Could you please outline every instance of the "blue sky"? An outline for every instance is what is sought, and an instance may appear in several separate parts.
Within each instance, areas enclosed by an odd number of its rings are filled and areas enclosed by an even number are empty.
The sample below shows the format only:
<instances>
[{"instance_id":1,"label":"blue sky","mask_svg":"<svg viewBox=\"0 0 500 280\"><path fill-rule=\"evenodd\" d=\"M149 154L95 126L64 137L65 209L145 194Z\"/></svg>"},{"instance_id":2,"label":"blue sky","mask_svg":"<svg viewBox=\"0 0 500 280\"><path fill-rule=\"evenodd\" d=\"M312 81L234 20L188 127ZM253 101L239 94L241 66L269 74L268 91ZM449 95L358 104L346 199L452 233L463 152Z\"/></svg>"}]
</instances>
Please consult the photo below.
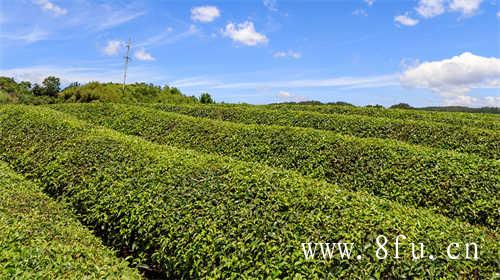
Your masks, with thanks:
<instances>
[{"instance_id":1,"label":"blue sky","mask_svg":"<svg viewBox=\"0 0 500 280\"><path fill-rule=\"evenodd\" d=\"M129 82L141 81L176 86L191 96L207 91L218 101L232 102L263 103L287 101L318 100L326 102L345 101L359 105L374 104L388 105L404 102L417 106L443 105L500 106L500 25L499 2L489 0L431 0L399 1L377 0L327 1L164 1L2 0L0 14L0 75L11 76L19 80L39 81L49 75L60 76L64 84L74 81L87 82L93 80L118 82L122 79L124 46L129 37L132 42Z\"/></svg>"}]
</instances>

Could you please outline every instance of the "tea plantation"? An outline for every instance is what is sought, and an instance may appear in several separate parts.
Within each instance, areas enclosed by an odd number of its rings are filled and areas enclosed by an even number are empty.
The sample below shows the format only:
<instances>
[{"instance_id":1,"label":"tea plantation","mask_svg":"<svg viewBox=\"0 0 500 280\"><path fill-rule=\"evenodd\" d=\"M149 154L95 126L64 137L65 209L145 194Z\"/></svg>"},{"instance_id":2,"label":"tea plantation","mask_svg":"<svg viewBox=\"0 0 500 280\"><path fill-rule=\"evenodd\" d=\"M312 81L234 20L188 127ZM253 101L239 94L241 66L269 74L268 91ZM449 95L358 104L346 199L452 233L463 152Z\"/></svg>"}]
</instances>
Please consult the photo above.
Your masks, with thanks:
<instances>
[{"instance_id":1,"label":"tea plantation","mask_svg":"<svg viewBox=\"0 0 500 280\"><path fill-rule=\"evenodd\" d=\"M456 279L487 279L499 277L500 227L500 144L499 117L492 115L396 110L380 111L331 105L269 105L265 106L231 105L97 104L59 104L39 106L0 105L0 228L0 278L131 279L135 278L170 279L395 279L405 278ZM303 245L308 242L353 243L350 259L338 254L325 258L318 250L316 258L306 258ZM410 242L425 244L425 257L415 259ZM464 243L477 243L479 253L473 258L467 258ZM390 242L384 246L387 258L380 258L379 238L383 234ZM407 238L394 247L395 237L403 235Z\"/></svg>"}]
</instances>

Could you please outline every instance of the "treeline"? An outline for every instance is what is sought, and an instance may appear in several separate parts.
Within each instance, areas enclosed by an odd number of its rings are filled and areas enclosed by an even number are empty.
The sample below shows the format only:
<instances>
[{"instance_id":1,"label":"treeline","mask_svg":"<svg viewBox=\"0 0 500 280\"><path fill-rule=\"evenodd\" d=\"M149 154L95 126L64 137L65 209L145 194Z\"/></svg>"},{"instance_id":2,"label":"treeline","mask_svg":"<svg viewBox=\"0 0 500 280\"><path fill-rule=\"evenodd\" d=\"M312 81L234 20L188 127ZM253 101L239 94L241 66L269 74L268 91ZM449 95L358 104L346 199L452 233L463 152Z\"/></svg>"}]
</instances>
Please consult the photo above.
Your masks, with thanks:
<instances>
[{"instance_id":1,"label":"treeline","mask_svg":"<svg viewBox=\"0 0 500 280\"><path fill-rule=\"evenodd\" d=\"M391 109L410 109L428 111L456 112L479 113L483 113L500 114L500 107L489 107L473 108L462 106L445 106L423 107L414 107L406 103L397 103L386 108ZM354 105L347 102L340 101L336 102L329 102L325 103L318 101L304 101L300 102L290 102L274 103L269 105L339 105L344 106L359 107ZM374 105L367 105L363 107L369 108L373 108L386 109L383 105L378 104Z\"/></svg>"},{"instance_id":2,"label":"treeline","mask_svg":"<svg viewBox=\"0 0 500 280\"><path fill-rule=\"evenodd\" d=\"M36 105L68 102L75 103L103 102L128 103L215 103L211 96L207 93L203 93L199 98L194 96L185 96L179 89L165 85L163 87L151 84L141 83L128 84L124 89L122 84L110 83L90 82L86 84L81 84L77 82L71 84L64 88L61 87L60 79L53 76L49 76L43 80L42 84L37 83L33 84L27 81L16 82L13 78L5 77L0 77L0 103L11 103L32 104Z\"/></svg>"},{"instance_id":3,"label":"treeline","mask_svg":"<svg viewBox=\"0 0 500 280\"><path fill-rule=\"evenodd\" d=\"M473 108L461 106L441 106L439 107L431 107L415 108L419 110L434 111L456 112L480 113L483 113L500 114L500 108L498 107L489 107Z\"/></svg>"}]
</instances>

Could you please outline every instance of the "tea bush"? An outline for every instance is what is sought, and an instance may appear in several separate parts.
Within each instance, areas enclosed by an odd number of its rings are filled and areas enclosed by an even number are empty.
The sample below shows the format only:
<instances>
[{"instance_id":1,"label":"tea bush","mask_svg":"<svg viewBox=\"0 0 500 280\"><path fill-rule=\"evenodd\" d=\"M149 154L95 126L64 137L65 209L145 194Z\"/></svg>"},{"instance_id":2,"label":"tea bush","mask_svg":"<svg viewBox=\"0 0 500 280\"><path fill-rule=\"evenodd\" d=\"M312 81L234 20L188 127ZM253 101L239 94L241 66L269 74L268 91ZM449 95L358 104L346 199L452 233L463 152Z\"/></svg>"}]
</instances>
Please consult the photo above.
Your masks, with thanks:
<instances>
[{"instance_id":1,"label":"tea bush","mask_svg":"<svg viewBox=\"0 0 500 280\"><path fill-rule=\"evenodd\" d=\"M7 164L0 161L0 279L128 279L141 279L138 272L128 267L126 262L114 256L113 252L103 246L101 241L95 237L77 221L74 215L42 193L38 186L28 181L8 168Z\"/></svg>"},{"instance_id":2,"label":"tea bush","mask_svg":"<svg viewBox=\"0 0 500 280\"><path fill-rule=\"evenodd\" d=\"M134 106L111 104L64 104L50 106L84 120L129 134L137 135L154 142L229 156L242 160L260 162L277 167L298 170L303 174L326 180L352 190L366 190L376 195L410 205L430 208L449 217L460 218L469 222L496 228L500 219L500 199L490 197L492 193L500 193L500 163L490 160L486 160L479 157L442 150L427 148L390 140L359 138L340 135L332 132L312 129L271 126L248 125L193 117Z\"/></svg>"},{"instance_id":3,"label":"tea bush","mask_svg":"<svg viewBox=\"0 0 500 280\"><path fill-rule=\"evenodd\" d=\"M496 232L444 217L422 209L416 209L380 199L363 192L350 192L324 182L304 178L293 172L270 168L259 164L242 162L223 157L152 144L145 140L106 129L93 127L68 115L42 107L0 106L0 155L19 171L40 182L48 193L59 197L74 207L85 224L95 229L107 244L130 254L130 259L137 265L165 278L303 278L420 278L495 277L498 267L499 236ZM408 251L399 259L376 260L374 239L381 233L393 239L398 233L405 234L410 241L426 243L426 251L438 257L433 262L429 259L411 260ZM337 254L330 260L306 260L300 248L301 242L354 242L353 256L362 255L361 260L344 260ZM477 242L481 247L479 260L450 260L445 257L446 248L450 242ZM390 246L388 254L394 255L394 249Z\"/></svg>"},{"instance_id":4,"label":"tea bush","mask_svg":"<svg viewBox=\"0 0 500 280\"><path fill-rule=\"evenodd\" d=\"M500 130L500 116L494 114L453 112L438 112L401 109L388 109L361 107L334 105L323 105L281 104L276 104L272 105L264 105L263 108L272 109L310 111L321 113L355 115L363 115L373 117L380 117L407 120L420 120L445 123L450 125L475 127L496 130Z\"/></svg>"},{"instance_id":5,"label":"tea bush","mask_svg":"<svg viewBox=\"0 0 500 280\"><path fill-rule=\"evenodd\" d=\"M468 127L462 127L439 123L423 121L404 120L384 118L376 118L368 116L336 114L323 114L319 113L289 110L269 110L246 106L226 106L212 105L198 106L161 104L163 105L144 105L167 111L175 112L198 117L206 117L214 119L251 124L279 125L284 126L306 127L332 131L343 134L359 137L369 137L393 139L415 144L473 154L492 159L500 159L500 132L491 130Z\"/></svg>"}]
</instances>

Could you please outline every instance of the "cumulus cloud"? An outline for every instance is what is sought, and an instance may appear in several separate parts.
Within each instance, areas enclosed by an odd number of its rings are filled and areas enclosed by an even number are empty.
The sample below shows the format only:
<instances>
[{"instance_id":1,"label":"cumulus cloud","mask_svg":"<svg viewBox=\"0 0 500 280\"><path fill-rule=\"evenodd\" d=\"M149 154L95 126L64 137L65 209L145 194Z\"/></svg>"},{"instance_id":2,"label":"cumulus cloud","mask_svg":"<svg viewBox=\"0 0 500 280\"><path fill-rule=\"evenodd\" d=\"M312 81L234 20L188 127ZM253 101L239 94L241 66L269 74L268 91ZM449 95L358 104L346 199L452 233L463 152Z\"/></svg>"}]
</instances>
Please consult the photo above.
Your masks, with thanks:
<instances>
[{"instance_id":1,"label":"cumulus cloud","mask_svg":"<svg viewBox=\"0 0 500 280\"><path fill-rule=\"evenodd\" d=\"M279 91L277 95L279 98L286 99L290 97L291 95L291 93L286 91Z\"/></svg>"},{"instance_id":2,"label":"cumulus cloud","mask_svg":"<svg viewBox=\"0 0 500 280\"><path fill-rule=\"evenodd\" d=\"M292 51L293 50L290 50L286 51L279 51L274 53L273 56L273 57L278 58L289 58L298 59L302 56L300 52Z\"/></svg>"},{"instance_id":3,"label":"cumulus cloud","mask_svg":"<svg viewBox=\"0 0 500 280\"><path fill-rule=\"evenodd\" d=\"M500 59L493 57L482 57L466 52L458 56L438 61L425 62L406 70L400 77L400 82L404 87L428 89L442 96L447 104L460 104L469 105L473 103L478 103L479 99L467 95L473 88L500 88ZM489 102L497 102L499 98L489 98Z\"/></svg>"},{"instance_id":4,"label":"cumulus cloud","mask_svg":"<svg viewBox=\"0 0 500 280\"><path fill-rule=\"evenodd\" d=\"M500 107L500 96L488 96L484 98L484 106L499 107Z\"/></svg>"},{"instance_id":5,"label":"cumulus cloud","mask_svg":"<svg viewBox=\"0 0 500 280\"><path fill-rule=\"evenodd\" d=\"M414 19L408 16L408 14L403 14L405 15L399 15L394 18L394 21L400 24L407 26L414 26L418 24L420 22L416 19Z\"/></svg>"},{"instance_id":6,"label":"cumulus cloud","mask_svg":"<svg viewBox=\"0 0 500 280\"><path fill-rule=\"evenodd\" d=\"M50 12L57 16L63 15L67 14L67 10L56 5L48 0L34 0L34 3L42 8L42 10Z\"/></svg>"},{"instance_id":7,"label":"cumulus cloud","mask_svg":"<svg viewBox=\"0 0 500 280\"><path fill-rule=\"evenodd\" d=\"M444 98L443 105L448 106L461 106L484 107L500 107L500 96L473 97L471 96L458 96L454 97L450 97L445 99Z\"/></svg>"},{"instance_id":8,"label":"cumulus cloud","mask_svg":"<svg viewBox=\"0 0 500 280\"><path fill-rule=\"evenodd\" d=\"M231 38L232 40L248 46L254 46L260 44L264 44L268 42L268 38L264 35L256 31L253 23L249 21L244 22L236 25L231 22L226 25L224 30L222 30L222 34L227 37Z\"/></svg>"},{"instance_id":9,"label":"cumulus cloud","mask_svg":"<svg viewBox=\"0 0 500 280\"><path fill-rule=\"evenodd\" d=\"M119 54L120 51L123 46L125 45L123 41L117 40L109 40L106 45L102 50L105 55L109 56L113 56Z\"/></svg>"},{"instance_id":10,"label":"cumulus cloud","mask_svg":"<svg viewBox=\"0 0 500 280\"><path fill-rule=\"evenodd\" d=\"M418 5L415 9L418 13L420 15L425 18L430 18L443 14L445 11L445 1L443 0L420 0Z\"/></svg>"},{"instance_id":11,"label":"cumulus cloud","mask_svg":"<svg viewBox=\"0 0 500 280\"><path fill-rule=\"evenodd\" d=\"M465 16L470 16L476 14L480 7L482 0L420 0L418 5L415 9L418 13L420 15L425 18L431 18L442 14L448 11L453 12L458 12Z\"/></svg>"},{"instance_id":12,"label":"cumulus cloud","mask_svg":"<svg viewBox=\"0 0 500 280\"><path fill-rule=\"evenodd\" d=\"M147 52L143 49L139 49L134 53L134 57L138 60L143 61L154 61L155 59L151 54Z\"/></svg>"},{"instance_id":13,"label":"cumulus cloud","mask_svg":"<svg viewBox=\"0 0 500 280\"><path fill-rule=\"evenodd\" d=\"M465 16L469 16L475 14L479 9L482 0L454 0L450 3L449 7L451 11L459 12L461 13Z\"/></svg>"},{"instance_id":14,"label":"cumulus cloud","mask_svg":"<svg viewBox=\"0 0 500 280\"><path fill-rule=\"evenodd\" d=\"M114 56L118 54L123 46L124 46L124 42L119 40L109 40L106 45L102 50L103 53L108 56Z\"/></svg>"},{"instance_id":15,"label":"cumulus cloud","mask_svg":"<svg viewBox=\"0 0 500 280\"><path fill-rule=\"evenodd\" d=\"M216 18L220 16L220 12L218 8L215 6L198 6L200 7L195 7L191 9L191 18L193 21L197 21L205 23L214 21Z\"/></svg>"},{"instance_id":16,"label":"cumulus cloud","mask_svg":"<svg viewBox=\"0 0 500 280\"><path fill-rule=\"evenodd\" d=\"M279 100L284 102L291 101L299 102L301 101L305 101L305 97L298 95L293 94L287 91L279 91L276 95L278 99Z\"/></svg>"}]
</instances>

